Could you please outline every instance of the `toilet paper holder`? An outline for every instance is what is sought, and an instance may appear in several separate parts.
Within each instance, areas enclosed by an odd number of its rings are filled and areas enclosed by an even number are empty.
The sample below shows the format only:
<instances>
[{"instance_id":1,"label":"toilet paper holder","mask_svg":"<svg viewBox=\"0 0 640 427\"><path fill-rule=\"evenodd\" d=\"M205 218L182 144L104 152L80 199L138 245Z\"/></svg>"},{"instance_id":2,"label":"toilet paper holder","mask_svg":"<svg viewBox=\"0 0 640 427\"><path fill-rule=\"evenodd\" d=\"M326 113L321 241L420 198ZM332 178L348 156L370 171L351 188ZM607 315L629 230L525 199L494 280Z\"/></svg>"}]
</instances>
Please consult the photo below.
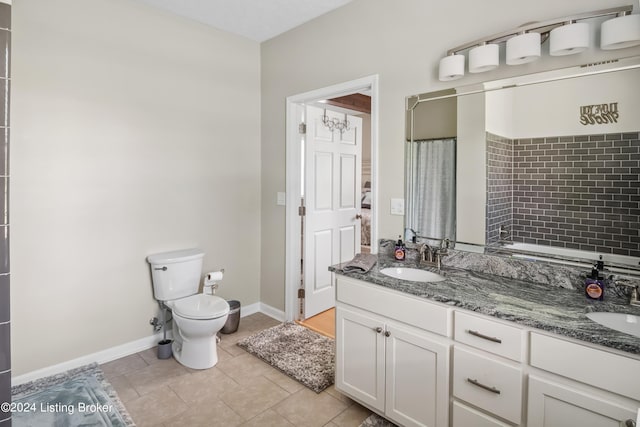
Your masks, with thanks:
<instances>
[{"instance_id":1,"label":"toilet paper holder","mask_svg":"<svg viewBox=\"0 0 640 427\"><path fill-rule=\"evenodd\" d=\"M207 273L204 278L204 294L214 295L218 287L218 282L222 280L224 275L224 269L220 269L222 270Z\"/></svg>"}]
</instances>

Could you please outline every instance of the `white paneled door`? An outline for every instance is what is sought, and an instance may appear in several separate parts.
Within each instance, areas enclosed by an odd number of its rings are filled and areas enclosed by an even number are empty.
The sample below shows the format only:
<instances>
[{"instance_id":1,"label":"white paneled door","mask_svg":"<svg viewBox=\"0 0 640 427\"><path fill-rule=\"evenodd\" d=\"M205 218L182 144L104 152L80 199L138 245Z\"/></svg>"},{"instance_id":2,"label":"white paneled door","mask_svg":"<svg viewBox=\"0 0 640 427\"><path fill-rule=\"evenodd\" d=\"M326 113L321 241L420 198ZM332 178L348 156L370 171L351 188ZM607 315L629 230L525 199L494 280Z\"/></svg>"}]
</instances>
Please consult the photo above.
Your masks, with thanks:
<instances>
[{"instance_id":1,"label":"white paneled door","mask_svg":"<svg viewBox=\"0 0 640 427\"><path fill-rule=\"evenodd\" d=\"M305 292L304 317L308 318L334 306L335 298L333 285L328 266L351 260L359 249L361 241L361 226L359 217L361 206L362 118L308 106L306 110L305 165L305 198L306 212L304 238L304 282ZM324 124L322 118L326 114L329 119L348 120L350 126L348 130L342 131L330 128Z\"/></svg>"}]
</instances>

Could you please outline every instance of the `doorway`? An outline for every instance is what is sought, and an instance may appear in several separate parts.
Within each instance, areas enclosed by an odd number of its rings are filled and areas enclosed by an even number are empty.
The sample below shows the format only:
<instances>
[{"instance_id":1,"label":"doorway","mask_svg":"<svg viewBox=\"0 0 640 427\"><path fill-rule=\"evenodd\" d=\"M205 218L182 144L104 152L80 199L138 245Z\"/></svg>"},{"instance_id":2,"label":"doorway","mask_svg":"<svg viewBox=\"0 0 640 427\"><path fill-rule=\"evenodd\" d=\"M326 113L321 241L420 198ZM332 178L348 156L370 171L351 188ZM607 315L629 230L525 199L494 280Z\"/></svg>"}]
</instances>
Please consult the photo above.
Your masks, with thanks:
<instances>
[{"instance_id":1,"label":"doorway","mask_svg":"<svg viewBox=\"0 0 640 427\"><path fill-rule=\"evenodd\" d=\"M326 100L335 99L347 99L354 94L367 94L371 101L371 111L366 130L370 140L370 161L362 163L362 157L358 156L358 163L353 165L358 171L357 205L351 215L357 219L360 228L362 195L366 194L370 209L369 231L367 236L370 246L360 246L360 241L354 236L352 254L370 249L373 254L377 252L377 246L371 243L377 242L377 221L378 217L377 188L378 106L378 76L371 76L360 79L304 93L287 98L287 110L286 127L287 131L286 160L286 251L285 292L285 316L287 320L303 320L309 316L305 309L306 293L303 279L306 266L304 237L308 231L305 227L305 217L304 208L300 209L304 200L304 180L310 179L307 175L312 168L306 168L304 160L306 131L305 121L311 109L323 108L325 116L343 115L347 121L349 112L342 107L329 104ZM335 303L335 291L332 275L326 272L326 266L344 261L340 258L351 249L344 250L348 238L334 245L335 250L326 250L322 253L329 253L319 265L314 267L318 274L328 277L325 281L330 289L324 289L325 298L330 297L329 303L325 301L320 311L330 309ZM362 182L362 166L368 179ZM335 163L335 168L342 167L340 163ZM360 236L361 227L356 233ZM340 136L347 136L342 131Z\"/></svg>"},{"instance_id":2,"label":"doorway","mask_svg":"<svg viewBox=\"0 0 640 427\"><path fill-rule=\"evenodd\" d=\"M322 335L335 339L335 307L334 307L306 319L297 321L296 322Z\"/></svg>"}]
</instances>

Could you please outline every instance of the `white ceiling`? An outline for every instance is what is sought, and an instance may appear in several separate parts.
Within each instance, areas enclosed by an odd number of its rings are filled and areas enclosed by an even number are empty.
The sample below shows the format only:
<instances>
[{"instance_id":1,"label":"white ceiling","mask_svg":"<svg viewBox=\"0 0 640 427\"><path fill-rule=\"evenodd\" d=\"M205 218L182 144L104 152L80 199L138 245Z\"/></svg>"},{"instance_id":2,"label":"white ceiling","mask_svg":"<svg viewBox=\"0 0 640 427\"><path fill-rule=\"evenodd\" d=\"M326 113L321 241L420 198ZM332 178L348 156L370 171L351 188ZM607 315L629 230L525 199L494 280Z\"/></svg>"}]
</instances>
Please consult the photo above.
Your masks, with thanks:
<instances>
[{"instance_id":1,"label":"white ceiling","mask_svg":"<svg viewBox=\"0 0 640 427\"><path fill-rule=\"evenodd\" d=\"M353 0L138 0L150 5L158 7L184 17L189 18L222 30L240 35L259 42L265 41L348 3Z\"/></svg>"}]
</instances>

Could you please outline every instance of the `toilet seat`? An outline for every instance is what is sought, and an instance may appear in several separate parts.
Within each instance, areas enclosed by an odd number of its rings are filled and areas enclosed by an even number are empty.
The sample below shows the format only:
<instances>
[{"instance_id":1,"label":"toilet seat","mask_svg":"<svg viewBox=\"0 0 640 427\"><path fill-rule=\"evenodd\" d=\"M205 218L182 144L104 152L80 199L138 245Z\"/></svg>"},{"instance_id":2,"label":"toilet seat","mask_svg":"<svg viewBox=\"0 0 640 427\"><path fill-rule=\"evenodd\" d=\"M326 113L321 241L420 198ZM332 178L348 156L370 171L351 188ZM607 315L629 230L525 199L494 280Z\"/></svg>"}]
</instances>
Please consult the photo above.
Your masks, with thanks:
<instances>
[{"instance_id":1,"label":"toilet seat","mask_svg":"<svg viewBox=\"0 0 640 427\"><path fill-rule=\"evenodd\" d=\"M203 319L215 319L227 315L229 311L229 305L225 300L217 296L201 294L196 294L187 297L172 301L169 306L175 314L188 319L202 320Z\"/></svg>"}]
</instances>

